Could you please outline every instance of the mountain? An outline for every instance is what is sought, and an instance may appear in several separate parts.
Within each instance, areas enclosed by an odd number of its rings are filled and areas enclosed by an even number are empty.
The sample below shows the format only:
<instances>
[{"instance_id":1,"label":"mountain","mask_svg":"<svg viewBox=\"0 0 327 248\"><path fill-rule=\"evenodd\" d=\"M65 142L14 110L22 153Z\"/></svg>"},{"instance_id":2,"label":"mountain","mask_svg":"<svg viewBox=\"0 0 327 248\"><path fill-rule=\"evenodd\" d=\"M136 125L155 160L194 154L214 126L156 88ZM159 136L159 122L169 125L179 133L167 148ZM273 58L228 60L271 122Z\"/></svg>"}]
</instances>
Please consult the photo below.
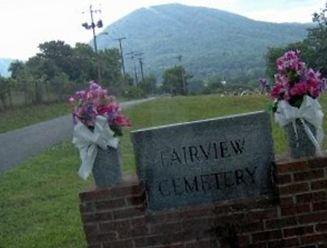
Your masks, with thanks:
<instances>
[{"instance_id":1,"label":"mountain","mask_svg":"<svg viewBox=\"0 0 327 248\"><path fill-rule=\"evenodd\" d=\"M302 24L290 23L280 24L257 21L238 15L219 10L202 7L194 7L177 4L168 4L138 9L109 26L105 28L103 34L108 33L108 35L98 35L98 45L100 49L112 47L118 47L118 41L113 41L113 38L126 37L123 41L124 54L133 51L144 52L145 72L159 75L168 67L181 63L197 78L206 78L216 75L227 77L235 75L259 75L264 73L265 65L264 56L268 47L284 45L288 43L302 40L306 35L309 24ZM131 61L126 55L125 58L129 64L129 73L132 75ZM182 61L178 62L177 56L182 55Z\"/></svg>"},{"instance_id":2,"label":"mountain","mask_svg":"<svg viewBox=\"0 0 327 248\"><path fill-rule=\"evenodd\" d=\"M9 66L10 66L11 62L15 61L11 59L0 58L0 76L6 77L10 76L10 74L8 70Z\"/></svg>"}]
</instances>

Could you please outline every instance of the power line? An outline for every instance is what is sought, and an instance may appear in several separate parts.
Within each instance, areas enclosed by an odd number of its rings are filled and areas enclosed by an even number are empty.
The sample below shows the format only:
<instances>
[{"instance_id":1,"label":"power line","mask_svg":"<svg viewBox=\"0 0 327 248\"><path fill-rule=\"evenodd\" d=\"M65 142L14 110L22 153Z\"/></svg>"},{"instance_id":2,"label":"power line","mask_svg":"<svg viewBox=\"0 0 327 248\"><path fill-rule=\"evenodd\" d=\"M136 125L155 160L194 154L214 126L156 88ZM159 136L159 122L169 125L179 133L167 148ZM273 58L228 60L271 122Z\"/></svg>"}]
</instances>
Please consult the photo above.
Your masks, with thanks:
<instances>
[{"instance_id":1,"label":"power line","mask_svg":"<svg viewBox=\"0 0 327 248\"><path fill-rule=\"evenodd\" d=\"M123 52L122 44L122 40L126 39L126 37L121 37L114 40L118 40L120 49L120 53L122 64L123 76L125 77L126 74L125 67Z\"/></svg>"},{"instance_id":2,"label":"power line","mask_svg":"<svg viewBox=\"0 0 327 248\"><path fill-rule=\"evenodd\" d=\"M102 28L103 26L102 20L100 19L98 20L96 24L95 25L94 18L94 13L101 13L101 10L99 9L93 9L93 7L94 6L90 5L89 9L91 21L91 25L86 22L82 24L83 27L88 30L92 29L93 34L93 38L94 50L96 55L97 67L98 77L98 81L101 82L101 72L100 63L98 55L97 41L96 37L95 28Z\"/></svg>"},{"instance_id":3,"label":"power line","mask_svg":"<svg viewBox=\"0 0 327 248\"><path fill-rule=\"evenodd\" d=\"M134 71L134 85L136 86L138 83L138 78L135 62L135 60L133 60L137 57L135 57L137 52L133 51L130 52L125 55L130 55L130 59L132 59Z\"/></svg>"}]
</instances>

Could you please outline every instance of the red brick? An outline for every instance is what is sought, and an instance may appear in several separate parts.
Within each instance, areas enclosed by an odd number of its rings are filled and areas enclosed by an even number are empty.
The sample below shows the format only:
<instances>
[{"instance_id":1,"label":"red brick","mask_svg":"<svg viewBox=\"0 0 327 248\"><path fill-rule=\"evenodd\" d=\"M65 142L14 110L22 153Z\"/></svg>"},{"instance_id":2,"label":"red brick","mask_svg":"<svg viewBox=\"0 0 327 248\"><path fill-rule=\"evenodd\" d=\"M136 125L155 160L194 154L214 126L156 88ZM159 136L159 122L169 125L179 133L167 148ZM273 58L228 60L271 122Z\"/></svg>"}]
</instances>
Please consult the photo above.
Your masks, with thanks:
<instances>
[{"instance_id":1,"label":"red brick","mask_svg":"<svg viewBox=\"0 0 327 248\"><path fill-rule=\"evenodd\" d=\"M103 243L103 248L133 248L134 246L133 247L133 242L130 240L126 240L122 241L118 241L114 242Z\"/></svg>"},{"instance_id":2,"label":"red brick","mask_svg":"<svg viewBox=\"0 0 327 248\"><path fill-rule=\"evenodd\" d=\"M297 181L308 181L313 179L322 178L324 177L324 170L322 169L318 169L320 170L313 170L305 172L302 172L294 173L294 180Z\"/></svg>"},{"instance_id":3,"label":"red brick","mask_svg":"<svg viewBox=\"0 0 327 248\"><path fill-rule=\"evenodd\" d=\"M153 247L151 248L184 248L184 243L182 242L177 242L179 243L174 243L166 245L151 246Z\"/></svg>"},{"instance_id":4,"label":"red brick","mask_svg":"<svg viewBox=\"0 0 327 248\"><path fill-rule=\"evenodd\" d=\"M212 248L221 247L219 241L215 239L206 239L204 240L198 240L186 243L185 246L185 248Z\"/></svg>"},{"instance_id":5,"label":"red brick","mask_svg":"<svg viewBox=\"0 0 327 248\"><path fill-rule=\"evenodd\" d=\"M127 237L140 237L145 236L149 234L150 234L148 226L142 226L138 227L132 227L132 229L128 232L127 232L126 236L125 236L120 233L120 237L124 238Z\"/></svg>"},{"instance_id":6,"label":"red brick","mask_svg":"<svg viewBox=\"0 0 327 248\"><path fill-rule=\"evenodd\" d=\"M313 234L315 235L302 236L301 239L302 244L316 244L320 242L326 241L327 239L327 234Z\"/></svg>"},{"instance_id":7,"label":"red brick","mask_svg":"<svg viewBox=\"0 0 327 248\"><path fill-rule=\"evenodd\" d=\"M177 212L168 212L166 213L164 212L156 214L150 215L149 214L145 215L145 219L149 224L153 224L169 222L173 222L180 219L180 215L179 212L175 211Z\"/></svg>"},{"instance_id":8,"label":"red brick","mask_svg":"<svg viewBox=\"0 0 327 248\"><path fill-rule=\"evenodd\" d=\"M316 231L319 232L327 232L327 222L323 222L325 223L320 223L316 225Z\"/></svg>"},{"instance_id":9,"label":"red brick","mask_svg":"<svg viewBox=\"0 0 327 248\"><path fill-rule=\"evenodd\" d=\"M241 234L243 235L239 235L238 238L238 242L241 247L246 246L250 243L250 239L249 235L247 235Z\"/></svg>"},{"instance_id":10,"label":"red brick","mask_svg":"<svg viewBox=\"0 0 327 248\"><path fill-rule=\"evenodd\" d=\"M135 217L144 216L145 212L145 209L143 205L139 205L141 206L136 206L131 208L127 208L114 211L113 212L114 219L122 219Z\"/></svg>"},{"instance_id":11,"label":"red brick","mask_svg":"<svg viewBox=\"0 0 327 248\"><path fill-rule=\"evenodd\" d=\"M125 205L124 197L119 199L110 200L98 202L95 203L96 209L101 211L102 210L109 210L117 208L124 207Z\"/></svg>"},{"instance_id":12,"label":"red brick","mask_svg":"<svg viewBox=\"0 0 327 248\"><path fill-rule=\"evenodd\" d=\"M280 206L289 205L294 204L293 197L291 196L287 196L289 197L281 197L279 198L279 202Z\"/></svg>"},{"instance_id":13,"label":"red brick","mask_svg":"<svg viewBox=\"0 0 327 248\"><path fill-rule=\"evenodd\" d=\"M118 232L122 230L130 230L131 228L131 226L129 220L126 220L122 221L113 221L105 223L100 223L99 227L100 231L100 232L104 233L109 231L116 231Z\"/></svg>"},{"instance_id":14,"label":"red brick","mask_svg":"<svg viewBox=\"0 0 327 248\"><path fill-rule=\"evenodd\" d=\"M205 206L207 207L202 207L190 208L186 210L182 210L179 215L181 219L191 219L199 217L210 216L214 216L215 213L219 212L219 216L221 214L227 213L228 212L228 208L225 206L220 208L218 207L215 209L211 207ZM219 209L220 211L217 210Z\"/></svg>"},{"instance_id":15,"label":"red brick","mask_svg":"<svg viewBox=\"0 0 327 248\"><path fill-rule=\"evenodd\" d=\"M152 235L150 236L146 236L138 238L135 238L134 241L136 247L143 247L152 246L168 244L170 242L165 241L165 237L160 235Z\"/></svg>"},{"instance_id":16,"label":"red brick","mask_svg":"<svg viewBox=\"0 0 327 248\"><path fill-rule=\"evenodd\" d=\"M213 218L209 218L205 217L206 218L201 218L185 220L186 221L181 222L182 227L183 225L183 229L187 234L191 233L196 234L202 234L205 232L209 233L210 232L214 232L219 229L220 229L221 225L217 220Z\"/></svg>"},{"instance_id":17,"label":"red brick","mask_svg":"<svg viewBox=\"0 0 327 248\"><path fill-rule=\"evenodd\" d=\"M131 226L134 227L146 226L147 224L147 223L144 217L139 217L141 218L134 218L130 220Z\"/></svg>"},{"instance_id":18,"label":"red brick","mask_svg":"<svg viewBox=\"0 0 327 248\"><path fill-rule=\"evenodd\" d=\"M282 216L293 215L297 214L302 213L310 212L310 204L306 203L302 203L304 204L295 204L287 206L285 206L281 207L281 214Z\"/></svg>"},{"instance_id":19,"label":"red brick","mask_svg":"<svg viewBox=\"0 0 327 248\"><path fill-rule=\"evenodd\" d=\"M283 230L284 236L285 237L297 236L301 236L307 234L313 233L313 226L299 226L297 227L287 228Z\"/></svg>"},{"instance_id":20,"label":"red brick","mask_svg":"<svg viewBox=\"0 0 327 248\"><path fill-rule=\"evenodd\" d=\"M289 173L289 172L300 171L306 170L310 168L304 161L293 161L295 162L286 163L280 164L282 163L277 164L277 168L278 174Z\"/></svg>"},{"instance_id":21,"label":"red brick","mask_svg":"<svg viewBox=\"0 0 327 248\"><path fill-rule=\"evenodd\" d=\"M252 234L253 240L253 242L262 241L267 241L275 239L280 239L282 236L282 234L280 230L276 230L272 231L266 231Z\"/></svg>"},{"instance_id":22,"label":"red brick","mask_svg":"<svg viewBox=\"0 0 327 248\"><path fill-rule=\"evenodd\" d=\"M298 247L299 243L299 242L298 238L284 238L281 240L269 241L267 247L270 248L274 248L291 247Z\"/></svg>"},{"instance_id":23,"label":"red brick","mask_svg":"<svg viewBox=\"0 0 327 248\"><path fill-rule=\"evenodd\" d=\"M299 239L297 238L284 238L283 241L283 246L281 247L291 247L298 246L299 244Z\"/></svg>"},{"instance_id":24,"label":"red brick","mask_svg":"<svg viewBox=\"0 0 327 248\"><path fill-rule=\"evenodd\" d=\"M95 218L96 221L99 222L104 222L113 220L113 216L112 212L103 212L101 213L102 212L94 214Z\"/></svg>"},{"instance_id":25,"label":"red brick","mask_svg":"<svg viewBox=\"0 0 327 248\"><path fill-rule=\"evenodd\" d=\"M146 199L145 198L145 194L141 194L141 195L134 196L130 196L125 198L126 204L127 206L136 205L140 205L144 204Z\"/></svg>"},{"instance_id":26,"label":"red brick","mask_svg":"<svg viewBox=\"0 0 327 248\"><path fill-rule=\"evenodd\" d=\"M320 192L316 192L301 194L296 196L296 201L297 203L312 202L316 201L327 200L327 192L325 191L318 191Z\"/></svg>"},{"instance_id":27,"label":"red brick","mask_svg":"<svg viewBox=\"0 0 327 248\"><path fill-rule=\"evenodd\" d=\"M254 232L263 231L264 229L263 222L261 221L257 222L243 223L236 223L237 227L236 227L239 232L243 233Z\"/></svg>"},{"instance_id":28,"label":"red brick","mask_svg":"<svg viewBox=\"0 0 327 248\"><path fill-rule=\"evenodd\" d=\"M280 185L290 183L292 182L292 178L290 174L284 174L282 175L278 175L277 177L277 181L278 185Z\"/></svg>"},{"instance_id":29,"label":"red brick","mask_svg":"<svg viewBox=\"0 0 327 248\"><path fill-rule=\"evenodd\" d=\"M316 158L310 161L307 162L310 164L311 168L326 168L327 166L327 161L326 157L322 157L320 158Z\"/></svg>"},{"instance_id":30,"label":"red brick","mask_svg":"<svg viewBox=\"0 0 327 248\"><path fill-rule=\"evenodd\" d=\"M318 211L327 210L327 201L320 201L322 202L317 202L313 203L313 211Z\"/></svg>"},{"instance_id":31,"label":"red brick","mask_svg":"<svg viewBox=\"0 0 327 248\"><path fill-rule=\"evenodd\" d=\"M323 211L325 212L319 212L302 215L299 215L298 218L300 224L310 223L317 222L326 221L327 219L327 211Z\"/></svg>"},{"instance_id":32,"label":"red brick","mask_svg":"<svg viewBox=\"0 0 327 248\"><path fill-rule=\"evenodd\" d=\"M246 213L246 217L251 220L254 221L258 220L267 219L276 218L277 216L277 210L276 208L272 208L270 209L266 209L254 211L249 211L251 212Z\"/></svg>"},{"instance_id":33,"label":"red brick","mask_svg":"<svg viewBox=\"0 0 327 248\"><path fill-rule=\"evenodd\" d=\"M278 219L267 220L265 224L266 229L273 229L285 227L295 226L297 223L296 217L288 217L284 218Z\"/></svg>"},{"instance_id":34,"label":"red brick","mask_svg":"<svg viewBox=\"0 0 327 248\"><path fill-rule=\"evenodd\" d=\"M85 192L81 192L79 195L81 202L95 201L98 200L108 199L110 196L109 191L110 193L110 189L108 188L109 189L95 190Z\"/></svg>"},{"instance_id":35,"label":"red brick","mask_svg":"<svg viewBox=\"0 0 327 248\"><path fill-rule=\"evenodd\" d=\"M89 235L91 234L86 234L86 239L89 244L95 243L112 242L117 240L118 234L115 232L109 232L105 233L101 233L103 234L97 233L99 234L95 234Z\"/></svg>"},{"instance_id":36,"label":"red brick","mask_svg":"<svg viewBox=\"0 0 327 248\"><path fill-rule=\"evenodd\" d=\"M166 223L154 225L152 225L150 229L151 229L151 234L158 234L169 235L169 234L181 231L183 227L182 223L174 222L176 223Z\"/></svg>"},{"instance_id":37,"label":"red brick","mask_svg":"<svg viewBox=\"0 0 327 248\"><path fill-rule=\"evenodd\" d=\"M323 180L320 180L312 182L311 183L311 188L312 190L327 189L327 179Z\"/></svg>"},{"instance_id":38,"label":"red brick","mask_svg":"<svg viewBox=\"0 0 327 248\"><path fill-rule=\"evenodd\" d=\"M267 248L267 243L265 242L261 242L259 243L251 244L247 246L244 247L248 248L250 247L251 248Z\"/></svg>"},{"instance_id":39,"label":"red brick","mask_svg":"<svg viewBox=\"0 0 327 248\"><path fill-rule=\"evenodd\" d=\"M139 195L144 191L143 187L137 184L133 184L129 185L123 185L110 188L98 189L96 189L92 191L83 192L79 194L81 202L96 201L100 201L109 200L115 198L119 198L124 197L128 195Z\"/></svg>"},{"instance_id":40,"label":"red brick","mask_svg":"<svg viewBox=\"0 0 327 248\"><path fill-rule=\"evenodd\" d=\"M285 186L281 186L279 187L279 191L280 195L285 195L299 193L305 192L309 191L309 187L308 183L298 183L296 184L292 184Z\"/></svg>"},{"instance_id":41,"label":"red brick","mask_svg":"<svg viewBox=\"0 0 327 248\"><path fill-rule=\"evenodd\" d=\"M111 191L111 195L113 198L116 197L118 198L123 197L129 196L136 195L136 196L141 194L144 192L144 188L140 185L136 184L132 185L130 185L119 187L113 187Z\"/></svg>"}]
</instances>

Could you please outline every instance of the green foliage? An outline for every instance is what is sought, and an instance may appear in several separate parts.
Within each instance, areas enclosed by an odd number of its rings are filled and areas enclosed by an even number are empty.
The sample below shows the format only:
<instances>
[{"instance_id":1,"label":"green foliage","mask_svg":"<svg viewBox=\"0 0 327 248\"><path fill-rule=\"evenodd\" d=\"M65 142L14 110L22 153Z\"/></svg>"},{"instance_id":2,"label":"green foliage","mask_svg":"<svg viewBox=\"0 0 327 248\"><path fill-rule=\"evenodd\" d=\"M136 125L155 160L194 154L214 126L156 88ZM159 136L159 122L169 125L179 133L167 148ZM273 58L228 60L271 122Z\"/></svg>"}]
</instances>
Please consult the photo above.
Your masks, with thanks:
<instances>
[{"instance_id":1,"label":"green foliage","mask_svg":"<svg viewBox=\"0 0 327 248\"><path fill-rule=\"evenodd\" d=\"M148 75L150 76L146 76L142 82L138 85L139 87L143 92L144 96L150 95L156 92L157 79L156 78L154 75Z\"/></svg>"},{"instance_id":2,"label":"green foliage","mask_svg":"<svg viewBox=\"0 0 327 248\"><path fill-rule=\"evenodd\" d=\"M324 75L322 76L327 76L327 59L326 61L327 53L327 20L326 16L327 10L327 2L326 7L319 13L314 13L314 17L313 20L316 26L309 28L307 36L303 41L292 43L282 47L270 47L266 55L266 74L272 79L274 74L276 73L276 64L275 66L276 59L283 55L286 51L291 50L297 50L301 51L301 58L308 66L320 71Z\"/></svg>"},{"instance_id":3,"label":"green foliage","mask_svg":"<svg viewBox=\"0 0 327 248\"><path fill-rule=\"evenodd\" d=\"M175 66L173 67L165 70L163 74L163 88L164 92L169 93L173 95L186 95L188 91L187 90L188 85L187 80L188 76L186 74L185 68L182 66Z\"/></svg>"},{"instance_id":4,"label":"green foliage","mask_svg":"<svg viewBox=\"0 0 327 248\"><path fill-rule=\"evenodd\" d=\"M306 62L306 64L310 67L316 68L316 64L315 59L316 55L314 49L308 44L307 40L303 40L305 41L294 43L288 44L287 46L281 47L273 47L269 48L267 53L266 56L266 75L272 80L277 71L276 70L276 60L280 57L286 52L290 50L294 50L294 51L298 50L301 51L300 56L302 60Z\"/></svg>"},{"instance_id":5,"label":"green foliage","mask_svg":"<svg viewBox=\"0 0 327 248\"><path fill-rule=\"evenodd\" d=\"M9 70L11 73L12 85L15 85L14 89L18 92L22 92L25 99L25 104L37 104L49 102L56 100L64 101L67 97L77 90L84 87L87 82L98 79L98 68L101 76L101 83L109 89L111 94L121 95L126 84L121 75L121 64L119 50L115 48L102 50L97 55L88 44L77 43L74 48L60 40L45 42L39 45L40 52L36 55L28 59L25 63L20 61L15 61L10 65ZM3 93L1 98L4 99ZM1 104L4 106L5 101ZM1 90L6 92L6 89Z\"/></svg>"},{"instance_id":6,"label":"green foliage","mask_svg":"<svg viewBox=\"0 0 327 248\"><path fill-rule=\"evenodd\" d=\"M0 77L0 110L1 108L1 104L3 109L7 108L9 105L10 85L10 81L8 79L1 76Z\"/></svg>"},{"instance_id":7,"label":"green foliage","mask_svg":"<svg viewBox=\"0 0 327 248\"><path fill-rule=\"evenodd\" d=\"M314 17L313 20L317 25L316 27L309 29L308 37L307 37L306 41L310 47L314 52L314 62L316 66L317 67L315 68L320 70L324 76L327 76L327 59L326 61L327 53L327 19L326 15L327 11L327 1L325 7L320 13L314 13Z\"/></svg>"}]
</instances>

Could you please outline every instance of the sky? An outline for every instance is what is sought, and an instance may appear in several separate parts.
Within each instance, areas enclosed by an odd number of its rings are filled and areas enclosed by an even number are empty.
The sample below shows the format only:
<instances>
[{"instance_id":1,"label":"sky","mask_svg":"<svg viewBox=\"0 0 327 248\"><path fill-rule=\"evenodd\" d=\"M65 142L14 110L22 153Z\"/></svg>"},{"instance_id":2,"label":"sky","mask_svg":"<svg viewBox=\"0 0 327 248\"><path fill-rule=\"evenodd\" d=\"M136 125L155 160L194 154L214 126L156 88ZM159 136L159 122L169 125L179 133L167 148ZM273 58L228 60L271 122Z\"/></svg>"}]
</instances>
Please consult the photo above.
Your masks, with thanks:
<instances>
[{"instance_id":1,"label":"sky","mask_svg":"<svg viewBox=\"0 0 327 248\"><path fill-rule=\"evenodd\" d=\"M171 3L177 3L194 6L202 6L224 10L245 16L255 20L259 20L271 22L297 22L304 23L311 22L312 18L312 13L318 11L324 7L326 0L114 0L32 0L28 1L20 0L0 0L0 21L1 25L0 52L0 58L8 58L25 60L34 55L38 52L38 44L46 41L55 40L62 40L71 45L74 46L76 42L88 42L92 37L92 32L84 29L81 24L85 22L90 22L90 18L88 10L91 3L96 9L101 9L101 13L97 13L95 20L102 18L105 27L106 26L123 17L136 9L156 5Z\"/></svg>"}]
</instances>

